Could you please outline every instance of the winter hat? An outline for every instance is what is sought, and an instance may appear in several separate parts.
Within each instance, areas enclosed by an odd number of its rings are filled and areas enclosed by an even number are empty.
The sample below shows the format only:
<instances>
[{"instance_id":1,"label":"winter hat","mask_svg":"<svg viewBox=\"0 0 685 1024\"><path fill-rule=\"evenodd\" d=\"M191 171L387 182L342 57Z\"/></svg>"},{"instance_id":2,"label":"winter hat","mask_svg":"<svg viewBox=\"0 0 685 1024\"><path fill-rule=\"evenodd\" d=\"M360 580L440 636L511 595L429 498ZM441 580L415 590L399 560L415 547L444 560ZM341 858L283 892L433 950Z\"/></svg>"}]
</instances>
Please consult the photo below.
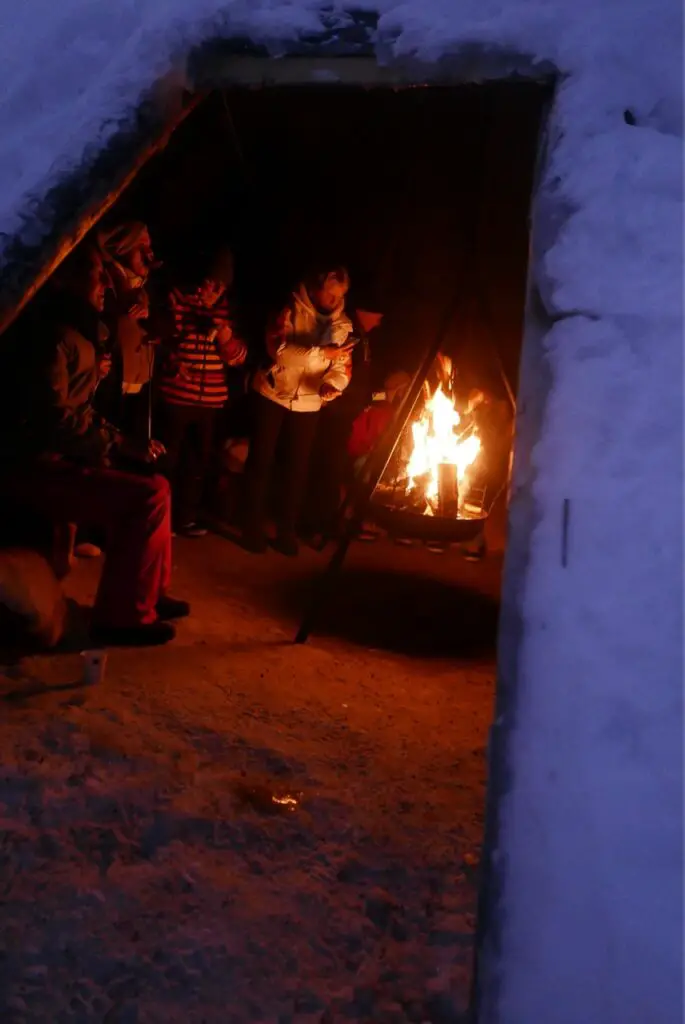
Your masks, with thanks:
<instances>
[{"instance_id":1,"label":"winter hat","mask_svg":"<svg viewBox=\"0 0 685 1024\"><path fill-rule=\"evenodd\" d=\"M135 249L148 229L143 222L132 221L118 225L114 228L100 231L97 236L99 248L110 273L115 292L135 290L144 287L147 277L147 272L143 277L136 273L128 266L127 256Z\"/></svg>"},{"instance_id":2,"label":"winter hat","mask_svg":"<svg viewBox=\"0 0 685 1024\"><path fill-rule=\"evenodd\" d=\"M229 287L233 284L235 268L235 261L232 249L227 244L222 244L208 254L206 262L206 276Z\"/></svg>"},{"instance_id":3,"label":"winter hat","mask_svg":"<svg viewBox=\"0 0 685 1024\"><path fill-rule=\"evenodd\" d=\"M112 229L100 231L98 235L98 243L105 254L116 260L121 259L134 249L148 229L144 222L132 221L118 225Z\"/></svg>"}]
</instances>

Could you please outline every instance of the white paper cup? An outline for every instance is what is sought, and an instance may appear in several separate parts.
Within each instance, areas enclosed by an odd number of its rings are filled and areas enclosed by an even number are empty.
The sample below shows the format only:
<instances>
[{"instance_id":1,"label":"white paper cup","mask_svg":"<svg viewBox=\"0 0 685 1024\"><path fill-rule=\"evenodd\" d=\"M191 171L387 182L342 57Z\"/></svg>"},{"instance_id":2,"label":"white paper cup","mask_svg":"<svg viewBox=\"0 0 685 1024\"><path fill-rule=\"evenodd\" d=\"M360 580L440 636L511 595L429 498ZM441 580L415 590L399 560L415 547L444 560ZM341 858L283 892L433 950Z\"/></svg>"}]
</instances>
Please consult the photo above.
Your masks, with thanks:
<instances>
[{"instance_id":1,"label":"white paper cup","mask_svg":"<svg viewBox=\"0 0 685 1024\"><path fill-rule=\"evenodd\" d=\"M102 682L104 678L108 655L106 651L102 650L91 650L82 652L83 666L83 682L89 686L98 684Z\"/></svg>"}]
</instances>

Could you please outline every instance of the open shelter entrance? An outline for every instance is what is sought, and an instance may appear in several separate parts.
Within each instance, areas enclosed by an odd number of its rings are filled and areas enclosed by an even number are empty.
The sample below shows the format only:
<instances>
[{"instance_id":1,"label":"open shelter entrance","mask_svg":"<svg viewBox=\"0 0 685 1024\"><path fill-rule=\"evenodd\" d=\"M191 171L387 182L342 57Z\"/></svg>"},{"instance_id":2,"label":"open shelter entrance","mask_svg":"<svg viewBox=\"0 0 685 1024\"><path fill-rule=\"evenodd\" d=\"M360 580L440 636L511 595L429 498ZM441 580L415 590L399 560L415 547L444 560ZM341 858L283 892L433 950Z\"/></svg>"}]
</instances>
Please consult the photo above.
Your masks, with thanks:
<instances>
[{"instance_id":1,"label":"open shelter entrance","mask_svg":"<svg viewBox=\"0 0 685 1024\"><path fill-rule=\"evenodd\" d=\"M107 760L114 749L132 773L144 761L149 800L129 828L146 827L158 812L152 777L168 776L173 797L161 837L148 839L152 852L177 842L180 863L194 858L209 893L205 904L186 899L188 923L208 912L223 935L219 906L236 908L247 943L231 957L231 970L248 1020L328 1011L358 1020L454 1020L467 1001L476 901L478 848L483 831L486 732L491 721L496 667L496 629L506 514L506 489L526 294L529 205L547 86L515 81L475 85L393 89L327 85L213 89L111 205L107 219L143 219L171 278L211 241L229 240L236 256L235 304L255 367L261 359L264 324L312 259L333 257L380 297L387 318L370 343L375 389L399 368L413 374L436 337L453 367L454 402L465 402L473 389L487 393L492 420L483 428L483 460L499 463L487 485L498 499L486 526L489 552L481 562L465 562L458 546L404 545L401 530L355 548L320 620L314 647L300 651L289 642L325 560L308 550L292 565L272 553L257 562L221 535L177 545L179 575L198 611L174 651L111 657L110 690L95 694L87 708L68 709L76 727L99 739L108 778L120 770ZM236 379L228 432L249 433L249 391ZM160 910L164 927L142 925L143 942L154 944L180 911L169 903ZM74 595L86 600L98 567L81 565L73 575ZM463 849L462 870L442 895L439 891L457 846ZM201 962L200 975L226 974L226 960L216 952ZM63 667L43 662L42 672L58 683ZM101 724L119 718L127 739ZM263 993L251 990L250 979L269 977ZM288 876L281 890L270 880L279 868ZM36 725L36 710L22 711L27 729ZM230 858L233 881L222 876L222 858ZM216 1012L211 984L204 996L209 1013ZM156 750L154 770L147 767L148 749ZM441 727L459 719L454 736Z\"/></svg>"},{"instance_id":2,"label":"open shelter entrance","mask_svg":"<svg viewBox=\"0 0 685 1024\"><path fill-rule=\"evenodd\" d=\"M440 351L452 361L454 386L463 405L474 388L490 398L490 436L478 462L491 470L480 479L483 502L494 514L494 544L503 546L505 509L503 479L512 430L523 319L528 241L528 210L538 135L547 89L536 82L498 82L481 85L400 89L345 86L289 86L216 90L209 95L175 132L165 150L148 162L111 211L110 218L137 217L150 225L156 247L169 266L180 271L210 239L229 240L236 254L237 279L235 291L239 322L250 343L253 367L262 358L265 317L278 308L307 265L324 258L346 264L361 292L371 290L387 316L373 339L372 375L377 393L393 370L414 373L429 346L440 335ZM249 433L249 401L236 392L230 417L232 431Z\"/></svg>"},{"instance_id":3,"label":"open shelter entrance","mask_svg":"<svg viewBox=\"0 0 685 1024\"><path fill-rule=\"evenodd\" d=\"M178 263L208 235L229 238L236 252L237 296L258 332L262 317L313 259L337 257L366 282L371 279L387 305L387 324L374 343L377 381L400 364L413 371L429 338L441 330L450 303L455 309L445 337L446 352L459 355L464 377L500 391L502 382L493 348L514 388L518 375L528 247L528 211L540 121L548 90L539 84L500 82L469 86L371 90L351 87L283 87L219 90L209 95L175 132L165 150L148 163L114 208L116 217L132 214L147 220L162 258Z\"/></svg>"}]
</instances>

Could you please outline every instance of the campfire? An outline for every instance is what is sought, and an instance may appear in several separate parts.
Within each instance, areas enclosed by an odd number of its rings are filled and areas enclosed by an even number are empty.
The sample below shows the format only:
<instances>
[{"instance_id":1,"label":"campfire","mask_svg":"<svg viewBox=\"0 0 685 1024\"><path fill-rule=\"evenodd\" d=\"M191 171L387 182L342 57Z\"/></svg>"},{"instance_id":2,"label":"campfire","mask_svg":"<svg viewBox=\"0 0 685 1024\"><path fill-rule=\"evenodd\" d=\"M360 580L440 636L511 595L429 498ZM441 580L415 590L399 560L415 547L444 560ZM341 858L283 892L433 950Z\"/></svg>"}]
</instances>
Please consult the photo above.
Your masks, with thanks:
<instances>
[{"instance_id":1,"label":"campfire","mask_svg":"<svg viewBox=\"0 0 685 1024\"><path fill-rule=\"evenodd\" d=\"M433 389L426 383L424 400L415 419L411 424L400 453L392 490L394 504L400 497L402 507L417 514L450 518L468 518L482 511L468 500L471 487L470 476L481 454L481 443L474 424L469 416L463 420L456 407L452 384L453 376L451 360L440 356L440 379Z\"/></svg>"}]
</instances>

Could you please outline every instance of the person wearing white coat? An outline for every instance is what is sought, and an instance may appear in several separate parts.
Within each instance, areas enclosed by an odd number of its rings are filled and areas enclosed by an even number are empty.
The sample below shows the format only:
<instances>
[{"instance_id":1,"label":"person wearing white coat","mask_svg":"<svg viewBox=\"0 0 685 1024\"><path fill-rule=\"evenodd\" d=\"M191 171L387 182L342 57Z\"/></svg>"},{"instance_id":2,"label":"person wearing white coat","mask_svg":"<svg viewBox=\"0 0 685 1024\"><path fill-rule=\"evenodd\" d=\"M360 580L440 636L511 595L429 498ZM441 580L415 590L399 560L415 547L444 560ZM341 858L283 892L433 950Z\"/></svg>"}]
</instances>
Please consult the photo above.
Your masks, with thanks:
<instances>
[{"instance_id":1,"label":"person wearing white coat","mask_svg":"<svg viewBox=\"0 0 685 1024\"><path fill-rule=\"evenodd\" d=\"M284 444L283 488L278 509L278 531L274 546L285 555L298 554L297 528L319 413L323 405L335 400L347 386L351 377L352 323L343 309L350 278L343 267L315 271L291 295L290 301L267 333L268 365L255 375L256 416L246 469L246 508L244 538L246 547L259 554L267 549L265 526L267 500L277 446L282 436Z\"/></svg>"}]
</instances>

